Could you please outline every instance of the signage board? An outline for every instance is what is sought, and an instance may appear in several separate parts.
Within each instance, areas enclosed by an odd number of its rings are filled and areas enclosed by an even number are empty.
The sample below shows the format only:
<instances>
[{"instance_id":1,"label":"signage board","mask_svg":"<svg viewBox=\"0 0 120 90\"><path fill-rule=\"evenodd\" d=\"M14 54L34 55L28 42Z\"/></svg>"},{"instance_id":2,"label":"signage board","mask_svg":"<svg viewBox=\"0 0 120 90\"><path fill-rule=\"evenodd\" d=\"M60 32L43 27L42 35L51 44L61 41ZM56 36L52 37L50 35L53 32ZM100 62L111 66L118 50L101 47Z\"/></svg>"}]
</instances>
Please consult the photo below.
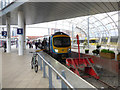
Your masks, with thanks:
<instances>
[{"instance_id":1,"label":"signage board","mask_svg":"<svg viewBox=\"0 0 120 90\"><path fill-rule=\"evenodd\" d=\"M6 36L5 37L7 36L7 31L2 31L2 36Z\"/></svg>"},{"instance_id":2,"label":"signage board","mask_svg":"<svg viewBox=\"0 0 120 90\"><path fill-rule=\"evenodd\" d=\"M22 35L23 33L23 28L17 28L17 34L18 34Z\"/></svg>"}]
</instances>

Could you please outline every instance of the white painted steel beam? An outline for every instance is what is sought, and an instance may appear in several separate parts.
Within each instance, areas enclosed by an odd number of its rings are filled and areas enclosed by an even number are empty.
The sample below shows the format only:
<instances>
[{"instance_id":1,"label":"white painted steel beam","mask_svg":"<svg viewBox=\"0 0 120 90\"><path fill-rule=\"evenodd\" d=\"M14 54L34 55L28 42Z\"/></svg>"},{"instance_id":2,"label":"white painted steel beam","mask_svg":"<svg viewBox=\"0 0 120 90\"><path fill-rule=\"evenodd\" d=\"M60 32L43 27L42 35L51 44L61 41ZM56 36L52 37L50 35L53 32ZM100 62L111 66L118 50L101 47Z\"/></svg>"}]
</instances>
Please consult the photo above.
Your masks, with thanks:
<instances>
[{"instance_id":1,"label":"white painted steel beam","mask_svg":"<svg viewBox=\"0 0 120 90\"><path fill-rule=\"evenodd\" d=\"M118 46L117 49L119 53L120 51L120 22L118 22L118 42ZM118 21L120 20L120 12L119 10L118 17Z\"/></svg>"},{"instance_id":2,"label":"white painted steel beam","mask_svg":"<svg viewBox=\"0 0 120 90\"><path fill-rule=\"evenodd\" d=\"M11 51L11 38L10 25L10 14L7 14L6 17L6 21L7 33L7 53L10 53Z\"/></svg>"},{"instance_id":3,"label":"white painted steel beam","mask_svg":"<svg viewBox=\"0 0 120 90\"><path fill-rule=\"evenodd\" d=\"M17 36L19 37L18 41L18 55L23 55L24 53L24 35L22 34ZM22 28L23 30L23 34L24 32L24 19L23 12L22 11L18 11L18 28Z\"/></svg>"},{"instance_id":4,"label":"white painted steel beam","mask_svg":"<svg viewBox=\"0 0 120 90\"><path fill-rule=\"evenodd\" d=\"M23 33L24 41L24 51L26 48L26 25L24 23L24 35Z\"/></svg>"}]
</instances>

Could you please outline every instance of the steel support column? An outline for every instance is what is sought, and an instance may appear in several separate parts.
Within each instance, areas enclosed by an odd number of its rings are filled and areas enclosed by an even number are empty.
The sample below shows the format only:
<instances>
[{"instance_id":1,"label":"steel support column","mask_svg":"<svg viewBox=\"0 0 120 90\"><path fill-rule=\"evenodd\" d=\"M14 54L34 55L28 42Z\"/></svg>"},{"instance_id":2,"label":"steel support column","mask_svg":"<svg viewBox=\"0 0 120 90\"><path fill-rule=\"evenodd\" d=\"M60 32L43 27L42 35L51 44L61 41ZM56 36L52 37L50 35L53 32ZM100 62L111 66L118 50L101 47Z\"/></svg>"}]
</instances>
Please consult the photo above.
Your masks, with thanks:
<instances>
[{"instance_id":1,"label":"steel support column","mask_svg":"<svg viewBox=\"0 0 120 90\"><path fill-rule=\"evenodd\" d=\"M118 22L118 47L117 48L117 49L120 54L120 22ZM120 10L118 13L118 21L120 20Z\"/></svg>"},{"instance_id":2,"label":"steel support column","mask_svg":"<svg viewBox=\"0 0 120 90\"><path fill-rule=\"evenodd\" d=\"M7 53L10 53L11 51L11 38L10 25L10 14L7 14L6 17L6 21L7 33Z\"/></svg>"},{"instance_id":3,"label":"steel support column","mask_svg":"<svg viewBox=\"0 0 120 90\"><path fill-rule=\"evenodd\" d=\"M103 43L102 42L102 34L101 32L100 36L101 34L99 44Z\"/></svg>"},{"instance_id":4,"label":"steel support column","mask_svg":"<svg viewBox=\"0 0 120 90\"><path fill-rule=\"evenodd\" d=\"M72 46L73 48L73 44L74 32L74 25L72 25Z\"/></svg>"},{"instance_id":5,"label":"steel support column","mask_svg":"<svg viewBox=\"0 0 120 90\"><path fill-rule=\"evenodd\" d=\"M88 38L87 41L88 39L88 49L89 47L89 16L88 18L88 36L87 34Z\"/></svg>"},{"instance_id":6,"label":"steel support column","mask_svg":"<svg viewBox=\"0 0 120 90\"><path fill-rule=\"evenodd\" d=\"M118 22L118 47L117 48L119 54L120 52L120 22ZM118 60L119 65L118 66L118 71L119 69L118 74L118 90L120 89L120 60ZM119 6L118 17L118 21L120 21L120 8ZM120 2L119 5L120 7Z\"/></svg>"},{"instance_id":7,"label":"steel support column","mask_svg":"<svg viewBox=\"0 0 120 90\"><path fill-rule=\"evenodd\" d=\"M117 49L120 54L120 28L119 26L118 33L118 45Z\"/></svg>"},{"instance_id":8,"label":"steel support column","mask_svg":"<svg viewBox=\"0 0 120 90\"><path fill-rule=\"evenodd\" d=\"M50 35L50 28L48 28L48 35Z\"/></svg>"},{"instance_id":9,"label":"steel support column","mask_svg":"<svg viewBox=\"0 0 120 90\"><path fill-rule=\"evenodd\" d=\"M24 45L23 43L24 47L24 51L26 48L26 25L24 23L24 32L23 36L24 40Z\"/></svg>"},{"instance_id":10,"label":"steel support column","mask_svg":"<svg viewBox=\"0 0 120 90\"><path fill-rule=\"evenodd\" d=\"M109 46L110 42L111 37L109 35L107 43Z\"/></svg>"},{"instance_id":11,"label":"steel support column","mask_svg":"<svg viewBox=\"0 0 120 90\"><path fill-rule=\"evenodd\" d=\"M23 48L24 44L23 46L24 42L23 38L24 40L23 35L23 34L22 34L17 36L19 37L18 44L18 55L23 55L24 53L24 46ZM23 33L24 33L24 19L23 12L22 11L18 11L18 28L22 28L23 29Z\"/></svg>"}]
</instances>

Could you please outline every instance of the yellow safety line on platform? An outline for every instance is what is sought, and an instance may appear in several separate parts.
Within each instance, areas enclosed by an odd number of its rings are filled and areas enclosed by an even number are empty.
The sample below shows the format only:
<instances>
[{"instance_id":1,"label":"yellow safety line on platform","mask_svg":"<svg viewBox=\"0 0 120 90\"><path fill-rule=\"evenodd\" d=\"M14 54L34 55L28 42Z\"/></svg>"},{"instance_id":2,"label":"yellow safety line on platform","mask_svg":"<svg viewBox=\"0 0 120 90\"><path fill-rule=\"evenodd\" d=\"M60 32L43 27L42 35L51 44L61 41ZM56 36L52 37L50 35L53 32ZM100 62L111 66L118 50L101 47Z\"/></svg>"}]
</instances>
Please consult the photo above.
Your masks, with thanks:
<instances>
[{"instance_id":1,"label":"yellow safety line on platform","mask_svg":"<svg viewBox=\"0 0 120 90\"><path fill-rule=\"evenodd\" d=\"M39 52L45 50L43 49L39 50L34 51L36 52Z\"/></svg>"}]
</instances>

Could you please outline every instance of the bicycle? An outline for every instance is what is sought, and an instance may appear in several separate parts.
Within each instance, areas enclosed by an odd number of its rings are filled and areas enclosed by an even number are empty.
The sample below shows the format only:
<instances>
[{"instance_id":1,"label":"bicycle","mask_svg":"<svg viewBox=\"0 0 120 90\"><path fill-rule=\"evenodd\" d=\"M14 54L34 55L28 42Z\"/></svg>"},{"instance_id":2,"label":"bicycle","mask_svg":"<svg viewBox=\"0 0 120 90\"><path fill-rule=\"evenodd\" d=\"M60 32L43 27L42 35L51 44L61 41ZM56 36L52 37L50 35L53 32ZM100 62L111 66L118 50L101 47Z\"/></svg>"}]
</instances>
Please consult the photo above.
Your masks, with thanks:
<instances>
[{"instance_id":1,"label":"bicycle","mask_svg":"<svg viewBox=\"0 0 120 90\"><path fill-rule=\"evenodd\" d=\"M31 69L34 69L37 74L38 70L38 60L36 59L37 55L37 52L43 51L45 49L40 49L42 50L37 50L34 52L30 52L28 53L33 53L31 64Z\"/></svg>"},{"instance_id":2,"label":"bicycle","mask_svg":"<svg viewBox=\"0 0 120 90\"><path fill-rule=\"evenodd\" d=\"M34 69L37 74L38 70L38 60L36 59L37 55L37 52L31 52L29 53L33 53L32 59L31 62L31 69Z\"/></svg>"}]
</instances>

